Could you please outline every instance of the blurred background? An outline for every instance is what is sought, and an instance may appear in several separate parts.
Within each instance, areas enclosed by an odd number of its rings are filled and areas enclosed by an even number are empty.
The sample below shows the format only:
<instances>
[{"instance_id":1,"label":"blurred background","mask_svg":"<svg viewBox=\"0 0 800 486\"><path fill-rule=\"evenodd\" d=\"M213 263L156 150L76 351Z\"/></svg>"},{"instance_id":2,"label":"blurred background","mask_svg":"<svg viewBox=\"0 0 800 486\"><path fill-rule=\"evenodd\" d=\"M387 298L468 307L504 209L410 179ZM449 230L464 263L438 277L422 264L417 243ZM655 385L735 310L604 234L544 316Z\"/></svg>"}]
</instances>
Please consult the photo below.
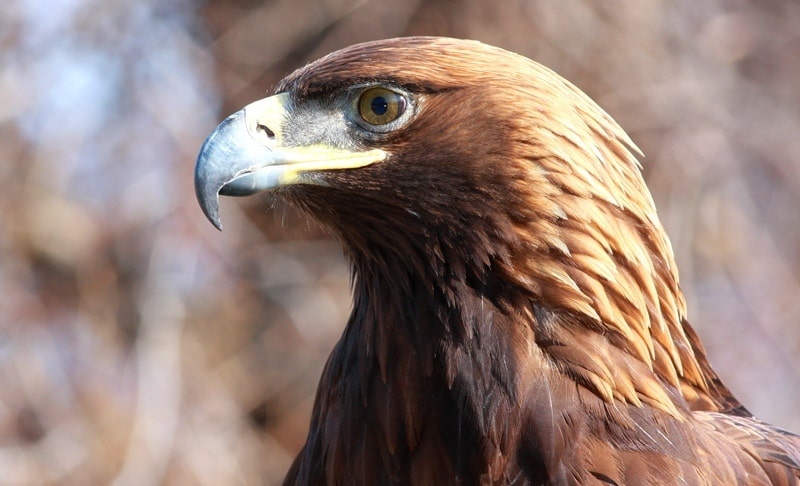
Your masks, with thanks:
<instances>
[{"instance_id":1,"label":"blurred background","mask_svg":"<svg viewBox=\"0 0 800 486\"><path fill-rule=\"evenodd\" d=\"M330 51L360 41L400 35L427 34L474 38L519 52L544 63L577 84L613 115L646 153L645 174L675 248L693 322L722 378L751 410L763 419L800 432L800 3L793 0L570 1L344 0L137 0L4 0L0 5L0 484L272 484L280 480L303 442L319 372L350 311L348 276L339 248L297 215L278 220L258 198L222 201L223 234L206 221L196 204L192 184L194 159L204 138L225 115L266 94L286 73Z\"/></svg>"}]
</instances>

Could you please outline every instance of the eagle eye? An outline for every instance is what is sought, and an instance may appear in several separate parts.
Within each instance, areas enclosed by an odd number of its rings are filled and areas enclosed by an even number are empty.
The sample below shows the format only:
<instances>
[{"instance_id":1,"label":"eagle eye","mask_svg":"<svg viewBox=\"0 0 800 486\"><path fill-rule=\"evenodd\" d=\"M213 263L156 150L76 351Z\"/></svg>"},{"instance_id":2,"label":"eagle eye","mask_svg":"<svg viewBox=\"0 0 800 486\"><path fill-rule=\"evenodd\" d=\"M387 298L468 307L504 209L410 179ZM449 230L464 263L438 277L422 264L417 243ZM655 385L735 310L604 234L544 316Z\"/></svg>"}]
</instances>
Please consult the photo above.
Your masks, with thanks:
<instances>
[{"instance_id":1,"label":"eagle eye","mask_svg":"<svg viewBox=\"0 0 800 486\"><path fill-rule=\"evenodd\" d=\"M404 95L390 89L382 87L371 87L363 91L360 96L358 102L358 113L362 120L370 125L376 126L380 126L388 124L396 120L402 116L406 109L407 105L407 101Z\"/></svg>"}]
</instances>

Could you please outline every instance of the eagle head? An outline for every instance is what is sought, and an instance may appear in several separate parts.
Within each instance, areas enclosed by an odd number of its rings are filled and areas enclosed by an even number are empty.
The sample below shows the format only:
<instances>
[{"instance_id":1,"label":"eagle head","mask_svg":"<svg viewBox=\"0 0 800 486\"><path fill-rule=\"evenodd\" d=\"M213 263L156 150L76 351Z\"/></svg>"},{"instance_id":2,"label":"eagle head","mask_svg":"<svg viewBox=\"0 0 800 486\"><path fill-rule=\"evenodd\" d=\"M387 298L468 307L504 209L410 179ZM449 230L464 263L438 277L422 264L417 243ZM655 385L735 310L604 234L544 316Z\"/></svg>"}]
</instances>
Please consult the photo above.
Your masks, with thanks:
<instances>
[{"instance_id":1,"label":"eagle head","mask_svg":"<svg viewBox=\"0 0 800 486\"><path fill-rule=\"evenodd\" d=\"M681 324L686 312L672 252L640 173L633 143L613 119L577 88L547 68L517 54L473 41L423 37L382 40L345 48L309 64L280 81L274 95L252 103L222 122L206 141L199 156L195 176L197 196L206 215L219 229L218 194L241 196L268 190L274 199L299 207L342 239L347 253L355 260L391 267L441 283L469 281L502 306L521 296L610 329L623 348L650 365L659 361L675 385L686 374L703 384Z\"/></svg>"}]
</instances>

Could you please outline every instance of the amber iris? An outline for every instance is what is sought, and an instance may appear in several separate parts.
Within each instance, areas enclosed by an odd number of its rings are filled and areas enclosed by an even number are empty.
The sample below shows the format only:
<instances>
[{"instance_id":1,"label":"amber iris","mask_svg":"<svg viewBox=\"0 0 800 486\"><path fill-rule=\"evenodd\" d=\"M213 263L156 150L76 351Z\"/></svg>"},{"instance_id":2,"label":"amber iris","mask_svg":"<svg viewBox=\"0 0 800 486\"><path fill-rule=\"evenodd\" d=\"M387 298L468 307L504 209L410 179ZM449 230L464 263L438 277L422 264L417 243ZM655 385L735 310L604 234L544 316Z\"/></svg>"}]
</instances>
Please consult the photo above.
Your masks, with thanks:
<instances>
[{"instance_id":1,"label":"amber iris","mask_svg":"<svg viewBox=\"0 0 800 486\"><path fill-rule=\"evenodd\" d=\"M406 108L406 100L403 95L389 89L380 87L366 89L361 95L358 102L359 114L364 121L372 125L384 125L396 120L403 114Z\"/></svg>"}]
</instances>

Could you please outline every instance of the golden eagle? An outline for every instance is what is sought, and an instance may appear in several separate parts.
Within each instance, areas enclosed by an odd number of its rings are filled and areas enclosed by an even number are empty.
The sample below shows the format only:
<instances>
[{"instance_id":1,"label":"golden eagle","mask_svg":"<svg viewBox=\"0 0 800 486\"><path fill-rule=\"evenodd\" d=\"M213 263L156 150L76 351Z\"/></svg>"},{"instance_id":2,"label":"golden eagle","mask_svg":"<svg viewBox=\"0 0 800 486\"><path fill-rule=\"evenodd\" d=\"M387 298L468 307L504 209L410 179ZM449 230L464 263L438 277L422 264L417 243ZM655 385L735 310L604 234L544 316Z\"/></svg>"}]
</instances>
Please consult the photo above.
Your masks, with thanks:
<instances>
[{"instance_id":1,"label":"golden eagle","mask_svg":"<svg viewBox=\"0 0 800 486\"><path fill-rule=\"evenodd\" d=\"M709 365L698 338L689 325L673 253L641 175L634 144L609 115L569 82L527 58L479 42L427 37L410 37L359 44L330 54L284 78L273 96L254 102L221 123L203 145L195 171L196 192L203 211L219 229L218 195L246 195L269 189L271 197L299 208L339 238L352 267L354 302L349 321L321 376L307 441L286 477L286 484L383 484L743 485L800 483L800 437L755 419L730 393Z\"/></svg>"}]
</instances>

